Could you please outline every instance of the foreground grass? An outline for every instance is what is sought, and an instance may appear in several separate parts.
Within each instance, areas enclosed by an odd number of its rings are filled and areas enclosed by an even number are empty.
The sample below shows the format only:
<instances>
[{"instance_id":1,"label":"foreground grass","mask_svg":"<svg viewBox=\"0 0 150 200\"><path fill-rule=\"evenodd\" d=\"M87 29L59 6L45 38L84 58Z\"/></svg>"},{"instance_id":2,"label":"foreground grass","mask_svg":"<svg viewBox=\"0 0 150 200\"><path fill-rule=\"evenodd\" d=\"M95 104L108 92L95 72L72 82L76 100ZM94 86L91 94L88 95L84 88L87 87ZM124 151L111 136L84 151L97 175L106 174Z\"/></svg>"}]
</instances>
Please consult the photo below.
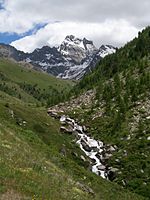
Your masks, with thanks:
<instances>
[{"instance_id":1,"label":"foreground grass","mask_svg":"<svg viewBox=\"0 0 150 200\"><path fill-rule=\"evenodd\" d=\"M0 98L0 177L0 199L31 199L54 200L60 199L62 200L83 199L108 200L112 199L117 200L123 199L127 200L133 199L141 200L143 198L127 191L116 185L104 180L90 172L86 169L80 158L81 153L78 147L76 147L72 141L73 137L68 135L64 135L59 132L59 122L47 116L45 108L38 108L27 104L0 91L1 100ZM61 149L65 147L65 155L62 154ZM74 156L74 151L78 154L79 158ZM93 194L89 192L89 188L95 193Z\"/></svg>"},{"instance_id":2,"label":"foreground grass","mask_svg":"<svg viewBox=\"0 0 150 200\"><path fill-rule=\"evenodd\" d=\"M51 94L50 89L53 93L57 89L60 93L65 90L69 90L72 84L71 82L60 80L48 75L40 73L30 69L27 69L12 62L7 60L1 59L0 62L0 199L3 200L31 199L42 200L97 200L101 199L102 200L131 200L129 199L140 200L144 198L127 191L123 189L118 185L102 179L89 171L89 165L81 160L80 156L83 154L75 143L72 135L62 134L59 132L60 126L59 122L47 116L45 107L41 107L42 100L41 96L46 95L50 98L54 96L57 92ZM21 84L26 84L26 88L21 87Z\"/></svg>"}]
</instances>

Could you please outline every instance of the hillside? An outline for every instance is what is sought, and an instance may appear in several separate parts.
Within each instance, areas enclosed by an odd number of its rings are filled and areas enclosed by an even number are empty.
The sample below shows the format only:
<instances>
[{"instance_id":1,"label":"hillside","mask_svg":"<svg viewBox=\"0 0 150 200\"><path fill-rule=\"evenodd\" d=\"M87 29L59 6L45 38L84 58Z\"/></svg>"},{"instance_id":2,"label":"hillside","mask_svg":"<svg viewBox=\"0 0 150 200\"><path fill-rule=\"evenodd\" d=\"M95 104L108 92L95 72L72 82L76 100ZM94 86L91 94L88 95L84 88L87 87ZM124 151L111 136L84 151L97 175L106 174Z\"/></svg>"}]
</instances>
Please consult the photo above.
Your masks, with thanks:
<instances>
[{"instance_id":1,"label":"hillside","mask_svg":"<svg viewBox=\"0 0 150 200\"><path fill-rule=\"evenodd\" d=\"M74 145L74 138L72 135L60 133L60 122L48 116L44 107L39 107L45 103L45 98L39 99L34 92L36 87L40 91L42 95L49 91L50 86L61 91L70 89L70 82L65 82L31 70L25 68L7 60L1 60L0 63L1 84L0 91L0 170L0 200L13 199L36 199L55 200L59 199L64 200L79 199L86 200L91 199L100 200L98 199L108 200L112 199L117 200L129 200L131 199L140 200L144 198L125 190L116 184L106 181L87 170L88 165L81 158L83 154L75 143ZM31 85L28 89L24 89L21 84L23 83ZM34 89L30 87L34 85Z\"/></svg>"},{"instance_id":2,"label":"hillside","mask_svg":"<svg viewBox=\"0 0 150 200\"><path fill-rule=\"evenodd\" d=\"M150 197L150 155L149 157L150 149L150 27L148 27L140 33L138 37L121 48L114 54L107 56L97 64L97 67L89 74L84 77L73 89L71 95L77 96L65 103L54 107L57 110L62 109L73 118L77 119L84 125L88 126L88 130L91 135L107 144L115 146L116 148L115 152L104 160L105 165L116 169L116 173L112 180L114 182L128 189L146 197Z\"/></svg>"},{"instance_id":3,"label":"hillside","mask_svg":"<svg viewBox=\"0 0 150 200\"><path fill-rule=\"evenodd\" d=\"M73 84L73 82L69 81L64 81L60 79L56 79L56 78L47 74L39 72L23 66L23 65L15 63L15 62L5 59L0 59L0 89L8 94L9 94L22 100L31 103L42 103L46 105L51 105L55 103L61 99L64 99L65 94L69 91Z\"/></svg>"}]
</instances>

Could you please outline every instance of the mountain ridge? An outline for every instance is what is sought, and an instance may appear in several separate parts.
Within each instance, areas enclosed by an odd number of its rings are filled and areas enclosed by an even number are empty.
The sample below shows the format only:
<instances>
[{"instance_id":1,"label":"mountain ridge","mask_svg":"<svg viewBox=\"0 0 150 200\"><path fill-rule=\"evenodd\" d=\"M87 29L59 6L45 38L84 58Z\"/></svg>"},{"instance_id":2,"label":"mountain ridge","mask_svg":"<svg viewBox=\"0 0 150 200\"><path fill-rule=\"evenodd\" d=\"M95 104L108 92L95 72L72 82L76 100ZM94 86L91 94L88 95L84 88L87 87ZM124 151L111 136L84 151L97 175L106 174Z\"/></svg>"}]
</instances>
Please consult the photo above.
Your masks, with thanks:
<instances>
[{"instance_id":1,"label":"mountain ridge","mask_svg":"<svg viewBox=\"0 0 150 200\"><path fill-rule=\"evenodd\" d=\"M72 35L68 35L65 39L60 45L61 46L57 47L44 46L40 48L35 49L32 53L25 53L21 51L19 51L13 47L9 45L0 44L0 56L13 58L16 61L29 63L33 65L33 68L39 69L55 76L64 79L73 79L78 80L82 78L85 74L95 67L96 63L107 55L115 52L116 50L117 49L110 45L103 45L98 49L95 47L92 41L85 39L87 38L79 39Z\"/></svg>"}]
</instances>

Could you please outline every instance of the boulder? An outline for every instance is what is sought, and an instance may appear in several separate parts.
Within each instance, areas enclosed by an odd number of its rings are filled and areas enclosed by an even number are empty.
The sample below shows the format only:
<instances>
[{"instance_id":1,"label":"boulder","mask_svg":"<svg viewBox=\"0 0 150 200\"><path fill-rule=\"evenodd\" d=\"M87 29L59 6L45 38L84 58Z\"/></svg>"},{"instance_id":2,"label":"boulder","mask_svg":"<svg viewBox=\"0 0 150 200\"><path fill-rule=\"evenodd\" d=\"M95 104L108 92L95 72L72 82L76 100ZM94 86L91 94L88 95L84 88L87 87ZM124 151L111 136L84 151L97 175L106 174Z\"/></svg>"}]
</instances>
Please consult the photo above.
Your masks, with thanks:
<instances>
[{"instance_id":1,"label":"boulder","mask_svg":"<svg viewBox=\"0 0 150 200\"><path fill-rule=\"evenodd\" d=\"M86 162L86 158L82 155L80 157L82 161Z\"/></svg>"},{"instance_id":2,"label":"boulder","mask_svg":"<svg viewBox=\"0 0 150 200\"><path fill-rule=\"evenodd\" d=\"M100 161L101 157L101 154L98 152L96 155L96 156Z\"/></svg>"},{"instance_id":3,"label":"boulder","mask_svg":"<svg viewBox=\"0 0 150 200\"><path fill-rule=\"evenodd\" d=\"M48 110L47 112L49 116L50 116L56 119L59 119L60 117L57 112L56 112L52 110Z\"/></svg>"},{"instance_id":4,"label":"boulder","mask_svg":"<svg viewBox=\"0 0 150 200\"><path fill-rule=\"evenodd\" d=\"M110 154L106 153L105 152L104 157L107 161L111 156L112 158L112 154L110 153L108 153Z\"/></svg>"},{"instance_id":5,"label":"boulder","mask_svg":"<svg viewBox=\"0 0 150 200\"><path fill-rule=\"evenodd\" d=\"M103 171L105 171L106 167L104 165L100 165L96 167L98 168L96 169Z\"/></svg>"},{"instance_id":6,"label":"boulder","mask_svg":"<svg viewBox=\"0 0 150 200\"><path fill-rule=\"evenodd\" d=\"M84 125L83 127L83 131L86 133L87 133L87 129Z\"/></svg>"},{"instance_id":7,"label":"boulder","mask_svg":"<svg viewBox=\"0 0 150 200\"><path fill-rule=\"evenodd\" d=\"M60 130L62 133L67 133L72 134L73 130L65 127L63 125L62 127L61 125Z\"/></svg>"},{"instance_id":8,"label":"boulder","mask_svg":"<svg viewBox=\"0 0 150 200\"><path fill-rule=\"evenodd\" d=\"M91 147L94 152L99 152L99 149L96 147Z\"/></svg>"},{"instance_id":9,"label":"boulder","mask_svg":"<svg viewBox=\"0 0 150 200\"><path fill-rule=\"evenodd\" d=\"M81 140L81 144L84 150L88 152L91 152L92 148L88 146L88 144L83 140Z\"/></svg>"},{"instance_id":10,"label":"boulder","mask_svg":"<svg viewBox=\"0 0 150 200\"><path fill-rule=\"evenodd\" d=\"M96 162L97 161L93 158L90 158L91 162L91 164L95 164Z\"/></svg>"},{"instance_id":11,"label":"boulder","mask_svg":"<svg viewBox=\"0 0 150 200\"><path fill-rule=\"evenodd\" d=\"M64 156L66 156L66 149L64 145L63 146L60 150L60 153Z\"/></svg>"},{"instance_id":12,"label":"boulder","mask_svg":"<svg viewBox=\"0 0 150 200\"><path fill-rule=\"evenodd\" d=\"M92 195L95 195L94 191L89 187L85 185L81 184L83 183L78 182L77 181L76 186L82 190L83 191Z\"/></svg>"},{"instance_id":13,"label":"boulder","mask_svg":"<svg viewBox=\"0 0 150 200\"><path fill-rule=\"evenodd\" d=\"M118 170L117 168L112 168L108 170L107 175L109 180L112 181L116 178Z\"/></svg>"},{"instance_id":14,"label":"boulder","mask_svg":"<svg viewBox=\"0 0 150 200\"><path fill-rule=\"evenodd\" d=\"M113 146L110 146L108 149L108 151L113 152L116 150Z\"/></svg>"}]
</instances>

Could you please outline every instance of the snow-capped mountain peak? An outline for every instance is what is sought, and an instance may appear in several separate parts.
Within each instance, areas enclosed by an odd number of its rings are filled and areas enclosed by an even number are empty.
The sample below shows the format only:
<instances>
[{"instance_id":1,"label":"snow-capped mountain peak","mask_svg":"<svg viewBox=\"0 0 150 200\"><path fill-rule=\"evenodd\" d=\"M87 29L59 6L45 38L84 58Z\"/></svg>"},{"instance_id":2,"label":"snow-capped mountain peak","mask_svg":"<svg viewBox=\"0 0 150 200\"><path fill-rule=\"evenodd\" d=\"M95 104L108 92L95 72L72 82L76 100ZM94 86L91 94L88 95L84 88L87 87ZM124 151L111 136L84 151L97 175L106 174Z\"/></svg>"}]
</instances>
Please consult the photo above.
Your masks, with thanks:
<instances>
[{"instance_id":1,"label":"snow-capped mountain peak","mask_svg":"<svg viewBox=\"0 0 150 200\"><path fill-rule=\"evenodd\" d=\"M103 59L106 55L111 54L116 52L116 48L115 48L111 45L102 45L99 49L99 54Z\"/></svg>"},{"instance_id":2,"label":"snow-capped mountain peak","mask_svg":"<svg viewBox=\"0 0 150 200\"><path fill-rule=\"evenodd\" d=\"M68 59L72 58L71 59L75 62L73 63L80 65L82 61L82 60L86 58L88 54L93 54L95 50L96 51L98 50L94 45L92 41L87 40L86 38L82 39L76 38L75 36L71 35L68 36L67 35L64 41L63 41L58 50L60 51L62 55L63 55Z\"/></svg>"},{"instance_id":3,"label":"snow-capped mountain peak","mask_svg":"<svg viewBox=\"0 0 150 200\"><path fill-rule=\"evenodd\" d=\"M59 47L55 47L45 46L44 47L35 49L32 53L26 53L19 51L13 47L9 45L0 45L0 56L10 57L18 61L23 61L32 64L34 68L42 70L57 77L65 79L80 79L93 68L95 67L96 63L107 55L115 52L116 50L113 46L109 45L102 45L99 49L95 47L95 46L92 41L88 40L85 38L81 39L76 37L72 35L68 35L60 45Z\"/></svg>"},{"instance_id":4,"label":"snow-capped mountain peak","mask_svg":"<svg viewBox=\"0 0 150 200\"><path fill-rule=\"evenodd\" d=\"M87 40L85 37L83 40L83 43L85 50L89 52L89 53L92 52L99 50L94 46L93 41Z\"/></svg>"}]
</instances>

